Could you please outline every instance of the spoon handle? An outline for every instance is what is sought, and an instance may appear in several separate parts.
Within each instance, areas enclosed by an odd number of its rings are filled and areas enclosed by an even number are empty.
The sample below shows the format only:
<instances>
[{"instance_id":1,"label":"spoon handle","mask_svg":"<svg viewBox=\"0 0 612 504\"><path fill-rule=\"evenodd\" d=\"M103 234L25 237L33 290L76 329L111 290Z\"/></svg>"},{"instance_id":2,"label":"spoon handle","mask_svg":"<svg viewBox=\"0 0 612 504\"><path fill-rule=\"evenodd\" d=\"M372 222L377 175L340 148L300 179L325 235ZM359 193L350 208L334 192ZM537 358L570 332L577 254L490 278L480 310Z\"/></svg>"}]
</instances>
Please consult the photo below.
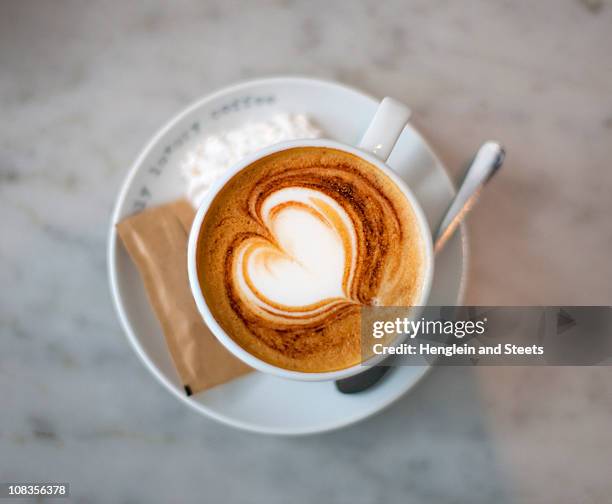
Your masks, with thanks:
<instances>
[{"instance_id":1,"label":"spoon handle","mask_svg":"<svg viewBox=\"0 0 612 504\"><path fill-rule=\"evenodd\" d=\"M487 141L479 149L466 170L456 195L445 214L434 236L434 252L436 253L440 251L477 200L482 188L493 176L503 164L505 153L504 149L498 142Z\"/></svg>"}]
</instances>

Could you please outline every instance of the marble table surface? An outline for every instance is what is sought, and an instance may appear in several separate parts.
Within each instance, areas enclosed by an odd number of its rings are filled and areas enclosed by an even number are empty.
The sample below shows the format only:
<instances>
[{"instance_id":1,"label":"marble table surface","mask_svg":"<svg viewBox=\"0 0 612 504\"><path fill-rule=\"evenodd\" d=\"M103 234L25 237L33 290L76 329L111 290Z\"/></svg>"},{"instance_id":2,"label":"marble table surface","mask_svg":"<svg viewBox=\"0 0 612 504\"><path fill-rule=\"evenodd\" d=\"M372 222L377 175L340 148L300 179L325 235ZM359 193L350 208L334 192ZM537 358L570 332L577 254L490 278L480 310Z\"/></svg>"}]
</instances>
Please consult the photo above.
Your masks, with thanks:
<instances>
[{"instance_id":1,"label":"marble table surface","mask_svg":"<svg viewBox=\"0 0 612 504\"><path fill-rule=\"evenodd\" d=\"M347 2L285 0L254 2L180 0L175 2L98 2L14 0L0 4L0 225L0 481L69 481L74 503L194 502L339 503L405 502L444 503L609 503L612 492L612 370L608 368L528 368L436 369L410 394L382 414L345 430L313 437L283 439L238 432L189 411L155 382L127 345L113 310L107 285L105 254L107 227L116 192L138 150L163 121L201 95L242 79L279 74L304 74L339 80L377 95L393 95L414 107L415 121L456 174L481 141L492 137L504 141L509 154L504 171L491 185L470 218L471 262L467 302L475 304L612 304L612 57L612 4L602 0L490 1L448 2L444 0Z\"/></svg>"}]
</instances>

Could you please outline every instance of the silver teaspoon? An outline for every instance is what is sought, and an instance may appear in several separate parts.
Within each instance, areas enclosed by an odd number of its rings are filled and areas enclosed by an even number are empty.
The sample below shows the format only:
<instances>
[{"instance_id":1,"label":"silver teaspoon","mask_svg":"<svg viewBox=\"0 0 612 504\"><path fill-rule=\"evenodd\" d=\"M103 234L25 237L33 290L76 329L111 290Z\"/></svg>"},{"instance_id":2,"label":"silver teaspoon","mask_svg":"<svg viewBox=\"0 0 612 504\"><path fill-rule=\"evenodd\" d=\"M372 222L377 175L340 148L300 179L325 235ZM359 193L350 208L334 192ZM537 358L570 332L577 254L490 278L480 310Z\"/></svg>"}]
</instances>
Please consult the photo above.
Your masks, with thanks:
<instances>
[{"instance_id":1,"label":"silver teaspoon","mask_svg":"<svg viewBox=\"0 0 612 504\"><path fill-rule=\"evenodd\" d=\"M498 142L488 141L481 146L469 164L464 174L458 190L434 234L434 251L436 255L445 245L476 202L484 186L497 172L502 165L505 157L505 150ZM335 381L337 389L342 393L351 394L365 391L380 381L389 370L391 366L378 365L351 377Z\"/></svg>"}]
</instances>

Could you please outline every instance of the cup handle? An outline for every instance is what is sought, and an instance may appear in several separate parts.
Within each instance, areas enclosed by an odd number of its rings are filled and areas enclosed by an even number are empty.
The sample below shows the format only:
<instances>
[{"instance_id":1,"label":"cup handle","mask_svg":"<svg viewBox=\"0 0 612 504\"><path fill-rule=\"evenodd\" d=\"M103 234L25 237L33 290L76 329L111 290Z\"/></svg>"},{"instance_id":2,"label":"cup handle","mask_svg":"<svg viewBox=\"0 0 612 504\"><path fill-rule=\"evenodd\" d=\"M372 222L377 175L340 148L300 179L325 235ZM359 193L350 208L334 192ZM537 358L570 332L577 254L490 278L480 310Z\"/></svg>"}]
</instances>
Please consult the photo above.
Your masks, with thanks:
<instances>
[{"instance_id":1,"label":"cup handle","mask_svg":"<svg viewBox=\"0 0 612 504\"><path fill-rule=\"evenodd\" d=\"M386 96L381 102L371 122L357 147L373 154L384 162L386 162L411 115L411 111L407 106L396 100Z\"/></svg>"}]
</instances>

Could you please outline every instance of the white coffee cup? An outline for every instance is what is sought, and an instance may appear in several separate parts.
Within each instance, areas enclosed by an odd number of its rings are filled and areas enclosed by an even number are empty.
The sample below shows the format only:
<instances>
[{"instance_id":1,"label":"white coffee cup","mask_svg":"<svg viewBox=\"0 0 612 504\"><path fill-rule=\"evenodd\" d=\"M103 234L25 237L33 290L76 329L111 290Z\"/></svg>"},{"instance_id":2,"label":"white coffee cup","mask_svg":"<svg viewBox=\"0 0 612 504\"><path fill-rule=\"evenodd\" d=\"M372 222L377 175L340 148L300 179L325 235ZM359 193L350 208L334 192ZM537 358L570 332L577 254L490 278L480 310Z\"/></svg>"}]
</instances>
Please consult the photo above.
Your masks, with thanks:
<instances>
[{"instance_id":1,"label":"white coffee cup","mask_svg":"<svg viewBox=\"0 0 612 504\"><path fill-rule=\"evenodd\" d=\"M432 234L421 206L405 183L385 164L410 116L410 108L391 98L384 98L378 108L373 119L357 147L351 146L334 141L321 139L284 142L259 151L255 154L245 158L228 170L220 180L210 189L196 214L190 233L188 247L188 272L191 289L198 309L207 325L216 337L229 351L248 365L259 371L285 378L307 381L335 380L348 377L364 371L363 363L336 371L311 373L288 370L263 361L245 350L228 335L215 319L202 293L196 265L196 249L202 223L210 205L218 193L232 177L245 168L260 159L277 152L298 147L327 147L347 152L362 158L382 171L393 181L402 192L413 209L424 246L424 256L421 287L414 303L415 308L426 305L432 283L434 262Z\"/></svg>"}]
</instances>

